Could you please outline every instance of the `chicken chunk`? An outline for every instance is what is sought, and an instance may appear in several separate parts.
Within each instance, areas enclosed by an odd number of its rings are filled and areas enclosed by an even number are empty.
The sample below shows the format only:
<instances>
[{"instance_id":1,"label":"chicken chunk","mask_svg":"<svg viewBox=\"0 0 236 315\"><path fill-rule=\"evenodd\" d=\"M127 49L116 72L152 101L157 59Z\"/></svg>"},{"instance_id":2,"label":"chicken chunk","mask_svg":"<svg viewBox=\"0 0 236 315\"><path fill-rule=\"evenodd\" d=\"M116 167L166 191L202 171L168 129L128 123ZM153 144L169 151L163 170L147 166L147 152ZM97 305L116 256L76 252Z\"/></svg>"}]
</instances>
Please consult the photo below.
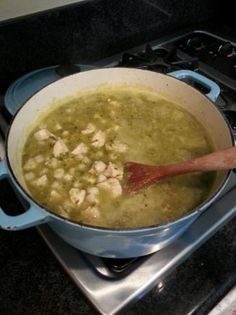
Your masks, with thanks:
<instances>
[{"instance_id":1,"label":"chicken chunk","mask_svg":"<svg viewBox=\"0 0 236 315\"><path fill-rule=\"evenodd\" d=\"M96 172L97 173L102 173L106 168L106 164L104 162L100 161L95 161L94 164L94 169Z\"/></svg>"},{"instance_id":2,"label":"chicken chunk","mask_svg":"<svg viewBox=\"0 0 236 315\"><path fill-rule=\"evenodd\" d=\"M112 197L116 198L120 196L121 194L122 196L122 188L119 180L115 178L110 178L109 180L108 178L109 185L110 183Z\"/></svg>"},{"instance_id":3,"label":"chicken chunk","mask_svg":"<svg viewBox=\"0 0 236 315\"><path fill-rule=\"evenodd\" d=\"M84 134L93 134L91 133L95 132L96 128L95 127L92 123L89 123L86 128L87 129L82 130L81 133Z\"/></svg>"},{"instance_id":4,"label":"chicken chunk","mask_svg":"<svg viewBox=\"0 0 236 315\"><path fill-rule=\"evenodd\" d=\"M81 190L77 188L74 188L70 189L69 193L71 201L75 204L80 205L83 203L85 198L86 192L85 190Z\"/></svg>"},{"instance_id":5,"label":"chicken chunk","mask_svg":"<svg viewBox=\"0 0 236 315\"><path fill-rule=\"evenodd\" d=\"M34 133L34 137L38 140L41 141L46 140L50 138L52 138L56 139L56 136L51 133L51 132L46 129L40 129L40 130Z\"/></svg>"},{"instance_id":6,"label":"chicken chunk","mask_svg":"<svg viewBox=\"0 0 236 315\"><path fill-rule=\"evenodd\" d=\"M106 181L104 181L100 183L97 184L97 186L98 188L103 190L108 191L110 190L110 185L107 179Z\"/></svg>"},{"instance_id":7,"label":"chicken chunk","mask_svg":"<svg viewBox=\"0 0 236 315\"><path fill-rule=\"evenodd\" d=\"M107 144L106 145L106 149L109 151L113 151L117 152L122 153L126 152L128 147L127 145L122 143L117 140L114 141L114 142Z\"/></svg>"},{"instance_id":8,"label":"chicken chunk","mask_svg":"<svg viewBox=\"0 0 236 315\"><path fill-rule=\"evenodd\" d=\"M104 146L105 142L105 133L103 131L99 130L99 132L98 130L92 138L92 145L97 148L102 148L100 147Z\"/></svg>"},{"instance_id":9,"label":"chicken chunk","mask_svg":"<svg viewBox=\"0 0 236 315\"><path fill-rule=\"evenodd\" d=\"M59 139L59 141L58 139L54 145L53 149L53 153L54 157L60 157L58 156L63 155L70 151L69 150L65 143L64 144L63 140Z\"/></svg>"},{"instance_id":10,"label":"chicken chunk","mask_svg":"<svg viewBox=\"0 0 236 315\"><path fill-rule=\"evenodd\" d=\"M104 171L106 168L107 167L105 163L101 161L95 161L92 166L92 167L89 172L93 174L99 174L103 172L104 172Z\"/></svg>"},{"instance_id":11,"label":"chicken chunk","mask_svg":"<svg viewBox=\"0 0 236 315\"><path fill-rule=\"evenodd\" d=\"M47 184L48 180L47 176L45 175L42 176L36 180L36 185L39 186L45 186Z\"/></svg>"},{"instance_id":12,"label":"chicken chunk","mask_svg":"<svg viewBox=\"0 0 236 315\"><path fill-rule=\"evenodd\" d=\"M100 214L99 209L95 206L91 206L87 208L83 211L82 212L82 216L87 218L88 219L96 219L100 218Z\"/></svg>"},{"instance_id":13,"label":"chicken chunk","mask_svg":"<svg viewBox=\"0 0 236 315\"><path fill-rule=\"evenodd\" d=\"M74 155L78 155L82 156L88 152L88 148L84 143L80 143L71 153Z\"/></svg>"},{"instance_id":14,"label":"chicken chunk","mask_svg":"<svg viewBox=\"0 0 236 315\"><path fill-rule=\"evenodd\" d=\"M109 162L108 166L104 172L104 175L107 177L112 177L112 178L116 177L120 179L124 178L123 177L123 169L118 167L118 166L110 162Z\"/></svg>"},{"instance_id":15,"label":"chicken chunk","mask_svg":"<svg viewBox=\"0 0 236 315\"><path fill-rule=\"evenodd\" d=\"M97 187L90 187L87 189L87 193L89 194L93 194L95 195L99 194L99 191Z\"/></svg>"},{"instance_id":16,"label":"chicken chunk","mask_svg":"<svg viewBox=\"0 0 236 315\"><path fill-rule=\"evenodd\" d=\"M97 183L99 183L103 182L107 180L107 177L105 175L101 174L99 174L97 178Z\"/></svg>"},{"instance_id":17,"label":"chicken chunk","mask_svg":"<svg viewBox=\"0 0 236 315\"><path fill-rule=\"evenodd\" d=\"M58 167L59 163L58 159L57 159L53 157L54 158L51 158L45 163L48 167L56 169L54 168Z\"/></svg>"},{"instance_id":18,"label":"chicken chunk","mask_svg":"<svg viewBox=\"0 0 236 315\"><path fill-rule=\"evenodd\" d=\"M86 200L91 204L95 204L99 203L98 194L99 196L99 189L96 187L90 187L87 189L87 193Z\"/></svg>"},{"instance_id":19,"label":"chicken chunk","mask_svg":"<svg viewBox=\"0 0 236 315\"><path fill-rule=\"evenodd\" d=\"M109 178L109 179L103 182L97 184L97 187L103 190L110 192L111 196L114 198L115 198L119 197L122 193L122 188L120 183L118 179L114 178Z\"/></svg>"}]
</instances>

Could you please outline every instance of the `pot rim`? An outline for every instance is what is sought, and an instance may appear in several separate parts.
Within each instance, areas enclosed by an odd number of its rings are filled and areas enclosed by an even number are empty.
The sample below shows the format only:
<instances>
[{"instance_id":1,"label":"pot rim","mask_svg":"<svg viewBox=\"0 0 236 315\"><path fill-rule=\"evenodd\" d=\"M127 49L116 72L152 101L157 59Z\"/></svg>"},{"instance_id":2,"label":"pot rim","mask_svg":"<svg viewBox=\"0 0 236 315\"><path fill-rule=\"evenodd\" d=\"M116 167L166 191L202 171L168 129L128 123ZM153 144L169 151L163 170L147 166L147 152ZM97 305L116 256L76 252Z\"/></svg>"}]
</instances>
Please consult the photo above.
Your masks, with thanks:
<instances>
[{"instance_id":1,"label":"pot rim","mask_svg":"<svg viewBox=\"0 0 236 315\"><path fill-rule=\"evenodd\" d=\"M16 112L12 117L6 136L6 160L8 169L13 179L20 189L31 202L35 203L38 207L42 209L48 213L53 217L60 220L85 229L96 230L107 232L109 231L111 232L122 233L124 232L131 233L143 231L144 232L148 230L165 229L170 227L175 224L180 223L198 214L200 215L203 210L214 201L225 186L228 180L232 170L228 170L223 181L219 188L210 195L207 199L187 213L182 215L176 220L164 223L165 224L157 224L143 227L119 228L110 228L80 223L57 214L48 208L42 205L31 196L21 184L18 180L11 166L8 154L8 141L11 130L15 120L21 110L27 105L28 101L41 91L41 89L29 97L24 103ZM183 84L187 89L191 89L198 93L209 101L214 106L218 113L222 116L230 134L233 146L235 145L233 133L230 125L225 116L221 112L214 102L205 95L195 88L189 85L185 82L171 76L168 76L168 79L178 81L179 84ZM166 76L169 74L158 73L154 71L141 69L132 69L124 67L119 67L115 68L109 67L111 68L100 68L88 71L90 72L97 71L114 69L121 70L129 69L131 71L144 72L142 71L155 73L160 76ZM81 75L87 72L81 72L83 73L78 73L62 78L55 82L50 83L50 84L43 88L44 89L54 84L60 80L65 79L69 77Z\"/></svg>"}]
</instances>

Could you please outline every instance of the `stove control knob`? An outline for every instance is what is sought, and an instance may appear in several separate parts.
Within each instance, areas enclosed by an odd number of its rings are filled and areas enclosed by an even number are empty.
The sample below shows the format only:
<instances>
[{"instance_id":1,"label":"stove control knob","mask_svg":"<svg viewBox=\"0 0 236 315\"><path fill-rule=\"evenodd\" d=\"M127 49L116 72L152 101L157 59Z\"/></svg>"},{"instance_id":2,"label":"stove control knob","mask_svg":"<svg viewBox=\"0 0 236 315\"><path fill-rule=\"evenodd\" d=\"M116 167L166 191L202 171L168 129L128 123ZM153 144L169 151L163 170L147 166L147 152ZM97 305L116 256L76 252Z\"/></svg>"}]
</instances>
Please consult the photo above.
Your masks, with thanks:
<instances>
[{"instance_id":1,"label":"stove control knob","mask_svg":"<svg viewBox=\"0 0 236 315\"><path fill-rule=\"evenodd\" d=\"M219 56L220 55L225 56L229 58L236 55L236 53L234 49L234 48L230 42L226 42L226 43L220 45L218 49Z\"/></svg>"}]
</instances>

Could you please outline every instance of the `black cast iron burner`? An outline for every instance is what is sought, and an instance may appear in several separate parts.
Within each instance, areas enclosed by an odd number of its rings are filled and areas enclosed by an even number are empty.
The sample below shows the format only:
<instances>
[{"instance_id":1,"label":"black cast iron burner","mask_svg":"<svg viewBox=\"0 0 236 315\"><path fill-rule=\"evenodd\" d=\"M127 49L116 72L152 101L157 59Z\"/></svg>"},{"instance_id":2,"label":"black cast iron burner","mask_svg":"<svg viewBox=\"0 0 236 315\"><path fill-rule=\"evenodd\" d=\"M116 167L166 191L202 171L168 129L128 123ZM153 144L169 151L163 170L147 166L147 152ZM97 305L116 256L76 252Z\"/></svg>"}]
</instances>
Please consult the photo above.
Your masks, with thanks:
<instances>
[{"instance_id":1,"label":"black cast iron burner","mask_svg":"<svg viewBox=\"0 0 236 315\"><path fill-rule=\"evenodd\" d=\"M118 64L119 67L127 67L143 69L150 70L163 73L167 73L173 71L185 68L191 70L198 70L198 57L190 57L183 60L178 58L176 52L177 48L173 46L165 47L159 47L156 49L152 49L151 45L147 44L144 51L140 52L136 54L128 53L124 53L121 59Z\"/></svg>"}]
</instances>

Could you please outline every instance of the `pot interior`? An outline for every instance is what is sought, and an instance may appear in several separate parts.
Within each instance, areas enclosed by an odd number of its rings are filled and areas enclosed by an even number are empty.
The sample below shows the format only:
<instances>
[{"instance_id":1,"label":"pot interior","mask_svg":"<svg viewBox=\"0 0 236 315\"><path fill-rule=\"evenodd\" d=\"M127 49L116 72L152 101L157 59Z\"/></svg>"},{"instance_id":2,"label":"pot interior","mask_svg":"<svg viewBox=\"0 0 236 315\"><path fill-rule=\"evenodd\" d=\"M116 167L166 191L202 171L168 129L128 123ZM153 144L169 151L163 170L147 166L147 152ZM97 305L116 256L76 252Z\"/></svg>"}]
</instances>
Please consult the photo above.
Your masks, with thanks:
<instances>
[{"instance_id":1,"label":"pot interior","mask_svg":"<svg viewBox=\"0 0 236 315\"><path fill-rule=\"evenodd\" d=\"M205 128L216 150L232 146L233 143L231 134L227 124L217 108L203 95L195 89L180 81L170 76L143 70L119 68L105 69L93 70L73 75L62 79L44 88L27 101L15 116L8 135L7 148L8 157L11 168L15 176L21 184L25 187L21 166L21 153L28 134L40 116L46 113L54 107L57 101L73 97L78 93L105 85L113 85L111 86L122 85L141 86L152 90L180 106L192 114ZM223 184L227 176L228 172L222 171L217 173L216 179L212 188L212 193L218 190Z\"/></svg>"}]
</instances>

